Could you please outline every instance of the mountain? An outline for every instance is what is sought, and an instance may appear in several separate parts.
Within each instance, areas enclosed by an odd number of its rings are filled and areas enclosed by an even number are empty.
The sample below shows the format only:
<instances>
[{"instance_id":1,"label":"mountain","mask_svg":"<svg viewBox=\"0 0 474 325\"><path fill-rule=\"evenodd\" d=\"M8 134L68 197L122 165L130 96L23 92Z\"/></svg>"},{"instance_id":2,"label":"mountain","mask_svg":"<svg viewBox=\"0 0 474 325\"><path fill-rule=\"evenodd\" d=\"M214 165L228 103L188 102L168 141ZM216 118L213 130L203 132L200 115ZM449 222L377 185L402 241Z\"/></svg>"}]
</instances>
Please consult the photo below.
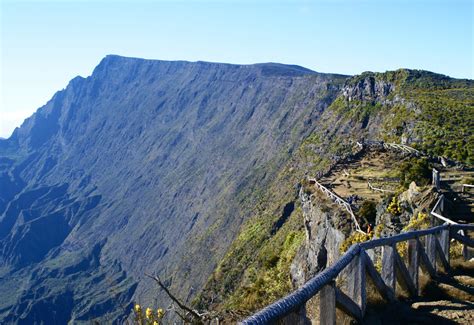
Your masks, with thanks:
<instances>
[{"instance_id":1,"label":"mountain","mask_svg":"<svg viewBox=\"0 0 474 325\"><path fill-rule=\"evenodd\" d=\"M304 247L305 239L309 238L305 229L311 222L306 218L313 215L324 221L325 215L344 215L328 203L306 212L297 191L304 186L307 176L315 177L337 169L345 175L354 163L354 150L358 150L357 142L367 141L406 143L420 150L435 161L441 156L458 162L458 167L465 165L472 167L474 160L474 81L452 78L426 71L401 69L382 73L367 72L345 79L336 98L319 116L310 135L304 139L275 177L266 185L266 189L255 206L253 215L245 221L238 234L194 303L202 309L217 310L225 314L229 310L233 311L229 317L234 320L250 314L290 292L294 286L294 278L290 275L304 271L292 269L292 264ZM408 160L401 152L390 157L392 163L414 169L413 174L417 177L425 158ZM359 164L353 171L371 173L376 167L377 161L369 161L363 166ZM350 216L348 222L339 220L338 232L350 237ZM377 214L382 216L391 200L378 204ZM386 171L388 177L398 177L400 170L394 168ZM330 229L327 221L319 223L318 227ZM406 219L402 222L408 223L411 215L406 211ZM362 178L363 188L367 188L367 179ZM427 168L428 180L430 184L431 170ZM316 195L315 201L323 201Z\"/></svg>"},{"instance_id":2,"label":"mountain","mask_svg":"<svg viewBox=\"0 0 474 325\"><path fill-rule=\"evenodd\" d=\"M88 78L76 77L16 130L10 138L0 142L0 323L88 323L93 320L121 322L128 315L133 301L150 303L157 297L160 306L167 306L167 299L144 274L157 273L183 299L189 301L199 293L236 236L243 222L254 214L253 207L305 138L313 132L321 115L338 96L347 77L333 74L321 74L301 67L276 64L237 65L197 62L144 60L111 55L104 58Z\"/></svg>"},{"instance_id":3,"label":"mountain","mask_svg":"<svg viewBox=\"0 0 474 325\"><path fill-rule=\"evenodd\" d=\"M16 130L10 138L0 140L0 323L88 323L92 321L121 323L129 314L134 301L147 306L168 307L169 300L144 273L157 274L178 297L201 308L244 310L248 313L291 290L290 265L304 238L302 209L297 196L305 176L325 171L349 154L357 140L381 140L407 143L432 155L441 155L469 164L474 163L474 81L451 78L430 72L404 69L383 73L368 72L357 76L318 73L301 67L273 63L244 65L197 62L145 60L111 55L104 58L88 78L76 77Z\"/></svg>"}]
</instances>

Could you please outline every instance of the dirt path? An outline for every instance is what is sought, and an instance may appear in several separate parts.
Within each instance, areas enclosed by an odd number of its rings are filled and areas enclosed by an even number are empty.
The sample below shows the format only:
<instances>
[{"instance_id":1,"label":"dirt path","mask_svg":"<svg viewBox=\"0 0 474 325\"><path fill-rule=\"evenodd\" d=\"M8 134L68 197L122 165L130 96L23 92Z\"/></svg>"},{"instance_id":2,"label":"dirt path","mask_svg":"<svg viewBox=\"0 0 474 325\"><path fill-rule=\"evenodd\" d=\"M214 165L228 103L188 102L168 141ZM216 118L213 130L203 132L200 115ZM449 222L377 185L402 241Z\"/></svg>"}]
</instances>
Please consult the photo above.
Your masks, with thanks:
<instances>
[{"instance_id":1,"label":"dirt path","mask_svg":"<svg viewBox=\"0 0 474 325\"><path fill-rule=\"evenodd\" d=\"M443 276L435 280L430 280L423 289L421 297L417 299L400 301L396 303L384 306L370 306L367 311L367 315L364 320L364 324L474 324L474 261L459 263L452 271L454 277Z\"/></svg>"},{"instance_id":2,"label":"dirt path","mask_svg":"<svg viewBox=\"0 0 474 325\"><path fill-rule=\"evenodd\" d=\"M378 201L383 197L384 193L371 190L368 186L369 179L373 186L390 191L396 188L399 182L388 181L385 179L395 177L395 170L398 159L390 152L370 152L360 159L344 164L337 165L330 175L321 179L320 182L324 185L330 187L335 193L344 198L354 195L356 195L364 199L368 199Z\"/></svg>"}]
</instances>

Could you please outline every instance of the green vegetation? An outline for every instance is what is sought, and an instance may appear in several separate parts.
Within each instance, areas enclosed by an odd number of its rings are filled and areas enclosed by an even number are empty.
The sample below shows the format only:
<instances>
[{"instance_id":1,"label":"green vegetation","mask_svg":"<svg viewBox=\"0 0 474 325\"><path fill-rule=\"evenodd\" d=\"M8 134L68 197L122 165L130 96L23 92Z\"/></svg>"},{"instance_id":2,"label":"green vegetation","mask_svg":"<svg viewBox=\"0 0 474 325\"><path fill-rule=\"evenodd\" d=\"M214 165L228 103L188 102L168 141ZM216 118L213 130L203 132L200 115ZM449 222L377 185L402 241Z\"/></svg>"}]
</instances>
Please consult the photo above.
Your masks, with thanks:
<instances>
[{"instance_id":1,"label":"green vegetation","mask_svg":"<svg viewBox=\"0 0 474 325\"><path fill-rule=\"evenodd\" d=\"M266 190L259 197L253 216L242 226L239 234L209 280L204 291L196 300L196 305L206 307L211 305L214 310L239 310L248 314L283 296L292 290L289 269L296 252L304 241L303 217L295 192L295 184L304 182L305 174L313 176L322 171L326 171L332 164L353 152L358 139L381 140L399 143L404 139L412 146L434 156L441 155L467 163L474 163L474 140L473 136L474 114L474 81L458 80L423 71L401 69L384 73L365 73L347 80L345 87L357 86L367 78L390 84L391 92L385 96L373 96L368 100L349 100L340 94L320 117L312 132L291 155L287 164ZM419 186L429 185L431 177L431 166L426 158L408 158L400 154L400 161L384 176L400 178L401 190L406 189L413 180ZM341 251L345 251L352 245L380 235L383 226L378 226L367 235L355 232L349 236L341 246ZM375 221L376 203L366 200L357 213L369 223ZM421 213L414 216L407 227L413 229L425 226L427 218L425 214ZM403 211L395 195L386 210L394 216L399 216ZM296 201L295 208L288 218L279 224L284 206L290 201Z\"/></svg>"},{"instance_id":2,"label":"green vegetation","mask_svg":"<svg viewBox=\"0 0 474 325\"><path fill-rule=\"evenodd\" d=\"M302 218L302 210L298 205L285 222L278 230L274 228L281 216L283 203L271 213L268 209L257 211L256 216L248 221L243 227L239 235L209 281L207 286L209 291L202 294L196 301L197 305L206 304L206 299L216 291L222 299L219 309L225 309L240 310L246 312L252 311L271 302L287 293L291 290L290 266L298 248L304 240L304 233L301 222ZM271 207L278 202L273 201L269 203Z\"/></svg>"},{"instance_id":3,"label":"green vegetation","mask_svg":"<svg viewBox=\"0 0 474 325\"><path fill-rule=\"evenodd\" d=\"M395 216L401 215L402 209L398 200L396 196L394 196L389 204L386 211Z\"/></svg>"},{"instance_id":4,"label":"green vegetation","mask_svg":"<svg viewBox=\"0 0 474 325\"><path fill-rule=\"evenodd\" d=\"M426 229L430 227L430 220L428 216L428 214L419 212L419 213L415 215L411 218L409 222L403 229L403 231L410 231Z\"/></svg>"},{"instance_id":5,"label":"green vegetation","mask_svg":"<svg viewBox=\"0 0 474 325\"><path fill-rule=\"evenodd\" d=\"M354 100L350 102L347 101L341 97L338 97L331 106L331 109L340 114L344 115L344 119L350 121L362 123L364 125L371 116L382 110L383 107L381 103L376 102L356 101Z\"/></svg>"},{"instance_id":6,"label":"green vegetation","mask_svg":"<svg viewBox=\"0 0 474 325\"><path fill-rule=\"evenodd\" d=\"M367 222L369 223L373 223L375 222L376 214L376 203L373 201L369 200L365 200L362 204L358 212L358 216L363 219Z\"/></svg>"},{"instance_id":7,"label":"green vegetation","mask_svg":"<svg viewBox=\"0 0 474 325\"><path fill-rule=\"evenodd\" d=\"M268 242L263 245L261 252L258 256L256 265L247 270L247 274L248 280L246 284L238 289L230 298L227 307L248 310L253 310L257 305L261 307L272 302L291 290L291 280L289 274L290 266L298 248L304 239L304 232L291 230L283 232L273 240Z\"/></svg>"},{"instance_id":8,"label":"green vegetation","mask_svg":"<svg viewBox=\"0 0 474 325\"><path fill-rule=\"evenodd\" d=\"M473 131L474 121L474 82L470 80L458 80L423 71L410 71L409 75L402 84L398 92L406 101L402 104L394 105L391 110L393 115L386 123L385 127L387 131L398 130L394 136L401 136L400 131L404 131L413 141L417 148L433 156L444 156L452 159L470 164L474 163L474 135Z\"/></svg>"},{"instance_id":9,"label":"green vegetation","mask_svg":"<svg viewBox=\"0 0 474 325\"><path fill-rule=\"evenodd\" d=\"M369 240L373 238L373 233L368 233L368 234L357 232L353 232L350 236L349 235L341 245L340 248L341 253L343 253L347 251L351 246L357 243L361 243Z\"/></svg>"},{"instance_id":10,"label":"green vegetation","mask_svg":"<svg viewBox=\"0 0 474 325\"><path fill-rule=\"evenodd\" d=\"M412 145L428 154L435 156L444 156L462 162L470 164L474 164L474 81L470 80L454 79L441 75L425 71L402 69L383 73L367 72L347 80L346 87L359 87L364 80L373 79L373 83L378 82L392 85L392 92L387 95L383 103L378 99L363 102L355 100L349 101L343 96L339 96L329 108L334 112L339 115L342 120L367 123L366 119L381 119L382 125L380 139L392 142L400 142L403 137L409 140Z\"/></svg>"},{"instance_id":11,"label":"green vegetation","mask_svg":"<svg viewBox=\"0 0 474 325\"><path fill-rule=\"evenodd\" d=\"M404 189L408 188L409 184L413 181L419 186L425 186L429 184L431 179L431 174L432 172L429 164L427 158L412 158L401 163L399 167L399 173L400 183Z\"/></svg>"},{"instance_id":12,"label":"green vegetation","mask_svg":"<svg viewBox=\"0 0 474 325\"><path fill-rule=\"evenodd\" d=\"M474 121L474 87L469 88L436 90L434 89L414 91L407 96L418 104L422 110L422 114L419 114L419 123L416 130L423 138L423 141L418 144L418 147L429 154L434 155L444 156L471 164L474 163L474 135L473 131Z\"/></svg>"}]
</instances>

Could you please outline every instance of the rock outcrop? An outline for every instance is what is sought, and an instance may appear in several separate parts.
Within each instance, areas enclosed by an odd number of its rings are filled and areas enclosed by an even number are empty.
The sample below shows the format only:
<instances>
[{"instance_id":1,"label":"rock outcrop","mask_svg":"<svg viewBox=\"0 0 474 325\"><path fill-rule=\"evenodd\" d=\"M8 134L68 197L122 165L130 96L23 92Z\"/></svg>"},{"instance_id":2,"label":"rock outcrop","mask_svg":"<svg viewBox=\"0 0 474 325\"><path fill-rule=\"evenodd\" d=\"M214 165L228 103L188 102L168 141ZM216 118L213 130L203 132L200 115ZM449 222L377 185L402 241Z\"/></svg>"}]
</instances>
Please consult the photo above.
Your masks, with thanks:
<instances>
[{"instance_id":1,"label":"rock outcrop","mask_svg":"<svg viewBox=\"0 0 474 325\"><path fill-rule=\"evenodd\" d=\"M374 75L370 75L363 78L358 79L358 80L346 83L342 90L342 94L348 101L352 101L356 100L360 101L377 102L382 102L395 90L395 86L393 83L380 79L376 79Z\"/></svg>"},{"instance_id":2,"label":"rock outcrop","mask_svg":"<svg viewBox=\"0 0 474 325\"><path fill-rule=\"evenodd\" d=\"M334 263L340 256L340 246L346 237L351 231L352 223L349 216L328 199L324 197L320 193L310 194L300 191L305 229L306 236L306 240L298 252L291 266L291 276L294 288L299 287L315 275Z\"/></svg>"}]
</instances>

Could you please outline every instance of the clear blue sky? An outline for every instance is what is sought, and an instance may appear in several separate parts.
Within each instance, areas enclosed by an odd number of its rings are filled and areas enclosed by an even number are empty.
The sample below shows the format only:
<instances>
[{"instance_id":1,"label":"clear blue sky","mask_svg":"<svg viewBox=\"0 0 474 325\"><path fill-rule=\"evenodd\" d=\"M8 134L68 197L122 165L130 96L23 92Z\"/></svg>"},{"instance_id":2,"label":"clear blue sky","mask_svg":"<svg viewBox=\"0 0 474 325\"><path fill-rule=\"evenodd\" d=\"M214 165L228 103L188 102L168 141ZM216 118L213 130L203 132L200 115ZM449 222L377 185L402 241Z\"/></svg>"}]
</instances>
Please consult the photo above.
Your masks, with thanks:
<instances>
[{"instance_id":1,"label":"clear blue sky","mask_svg":"<svg viewBox=\"0 0 474 325\"><path fill-rule=\"evenodd\" d=\"M101 59L108 54L171 60L200 60L235 63L277 62L301 65L320 72L356 74L366 71L384 71L403 67L429 70L461 78L474 78L473 57L473 0L452 0L438 1L413 0L397 1L369 0L363 1L351 0L303 1L293 0L151 1L86 1L41 1L1 0L0 35L1 60L0 109L0 136L8 137L14 128L41 106L57 91L65 87L70 79L77 75L88 76Z\"/></svg>"}]
</instances>

